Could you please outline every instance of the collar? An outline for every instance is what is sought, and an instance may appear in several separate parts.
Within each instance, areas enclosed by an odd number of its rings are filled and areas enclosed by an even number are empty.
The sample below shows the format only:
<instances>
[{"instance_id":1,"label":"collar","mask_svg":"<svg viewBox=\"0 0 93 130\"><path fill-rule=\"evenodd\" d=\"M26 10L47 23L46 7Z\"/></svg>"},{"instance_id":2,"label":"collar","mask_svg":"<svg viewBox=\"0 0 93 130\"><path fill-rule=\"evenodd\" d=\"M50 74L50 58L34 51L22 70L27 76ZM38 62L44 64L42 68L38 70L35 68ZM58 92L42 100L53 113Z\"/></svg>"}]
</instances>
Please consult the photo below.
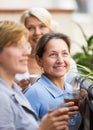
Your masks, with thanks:
<instances>
[{"instance_id":1,"label":"collar","mask_svg":"<svg viewBox=\"0 0 93 130\"><path fill-rule=\"evenodd\" d=\"M50 81L52 80L50 80L44 75L42 75L40 79L38 81L41 85L41 86L45 87L45 90L46 88L48 92L55 98L56 98L63 95L64 94L64 90L62 90L59 88L54 84L52 84L54 83ZM63 88L69 87L65 81L65 86L64 84L65 87ZM43 84L42 85L42 83L43 83Z\"/></svg>"},{"instance_id":2,"label":"collar","mask_svg":"<svg viewBox=\"0 0 93 130\"><path fill-rule=\"evenodd\" d=\"M6 93L12 100L16 100L21 106L26 106L31 109L30 106L30 105L27 100L22 93L20 88L14 81L13 88L8 85L4 80L0 79L0 91L2 91Z\"/></svg>"}]
</instances>

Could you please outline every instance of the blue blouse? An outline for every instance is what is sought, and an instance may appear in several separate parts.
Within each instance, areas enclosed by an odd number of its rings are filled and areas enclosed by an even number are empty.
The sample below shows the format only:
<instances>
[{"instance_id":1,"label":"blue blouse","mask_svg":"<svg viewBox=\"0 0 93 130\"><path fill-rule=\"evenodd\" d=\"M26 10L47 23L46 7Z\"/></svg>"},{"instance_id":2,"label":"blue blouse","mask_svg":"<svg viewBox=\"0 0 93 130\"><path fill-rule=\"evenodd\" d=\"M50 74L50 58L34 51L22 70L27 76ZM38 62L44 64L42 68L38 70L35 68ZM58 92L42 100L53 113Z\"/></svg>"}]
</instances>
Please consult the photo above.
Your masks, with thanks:
<instances>
[{"instance_id":1,"label":"blue blouse","mask_svg":"<svg viewBox=\"0 0 93 130\"><path fill-rule=\"evenodd\" d=\"M29 101L32 107L35 111L38 117L41 118L48 112L48 105L51 104L55 106L58 106L64 103L64 89L63 91L59 88L54 85L46 76L42 75L40 79L29 88L25 93L25 95ZM71 130L77 130L80 124L80 114L78 113L76 117L77 118L77 122L76 122L71 125L70 124ZM69 84L65 82L65 90L68 90L69 91L73 89L73 87Z\"/></svg>"}]
</instances>

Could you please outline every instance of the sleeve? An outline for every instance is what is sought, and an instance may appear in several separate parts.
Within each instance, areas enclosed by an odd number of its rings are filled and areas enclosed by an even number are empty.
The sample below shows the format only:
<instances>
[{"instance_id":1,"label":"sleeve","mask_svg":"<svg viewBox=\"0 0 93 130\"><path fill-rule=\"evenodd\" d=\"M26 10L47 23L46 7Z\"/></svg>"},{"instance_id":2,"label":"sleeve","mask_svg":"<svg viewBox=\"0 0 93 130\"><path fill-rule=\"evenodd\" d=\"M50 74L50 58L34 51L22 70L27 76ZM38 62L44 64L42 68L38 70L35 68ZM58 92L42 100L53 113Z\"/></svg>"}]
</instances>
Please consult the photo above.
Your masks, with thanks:
<instances>
[{"instance_id":1,"label":"sleeve","mask_svg":"<svg viewBox=\"0 0 93 130\"><path fill-rule=\"evenodd\" d=\"M0 130L15 130L14 122L12 109L10 103L10 99L9 98L5 93L1 92L0 93Z\"/></svg>"}]
</instances>

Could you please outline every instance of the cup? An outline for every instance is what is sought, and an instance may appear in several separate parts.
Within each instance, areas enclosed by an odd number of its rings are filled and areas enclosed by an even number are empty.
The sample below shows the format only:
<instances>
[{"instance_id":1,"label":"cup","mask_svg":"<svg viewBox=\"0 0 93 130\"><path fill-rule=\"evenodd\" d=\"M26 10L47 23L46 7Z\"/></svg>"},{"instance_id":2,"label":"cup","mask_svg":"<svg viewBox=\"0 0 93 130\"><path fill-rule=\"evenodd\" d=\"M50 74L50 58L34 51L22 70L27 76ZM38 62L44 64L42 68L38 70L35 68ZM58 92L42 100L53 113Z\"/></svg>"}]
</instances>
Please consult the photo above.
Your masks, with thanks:
<instances>
[{"instance_id":1,"label":"cup","mask_svg":"<svg viewBox=\"0 0 93 130\"><path fill-rule=\"evenodd\" d=\"M50 113L57 109L59 107L57 105L50 103L49 103L47 107L48 107L48 113Z\"/></svg>"},{"instance_id":2,"label":"cup","mask_svg":"<svg viewBox=\"0 0 93 130\"><path fill-rule=\"evenodd\" d=\"M48 105L48 113L50 113L54 111L59 108L63 107L67 107L66 103L58 104L54 103L56 104L52 103L54 104L50 103ZM68 113L63 113L66 114Z\"/></svg>"},{"instance_id":3,"label":"cup","mask_svg":"<svg viewBox=\"0 0 93 130\"><path fill-rule=\"evenodd\" d=\"M66 103L70 102L74 102L74 105L77 106L79 105L79 103L80 91L76 89L74 91L74 89L70 91L67 91L66 89L64 96L64 102Z\"/></svg>"},{"instance_id":4,"label":"cup","mask_svg":"<svg viewBox=\"0 0 93 130\"><path fill-rule=\"evenodd\" d=\"M32 84L33 84L42 76L39 74L31 74L29 78L29 79L31 83Z\"/></svg>"},{"instance_id":5,"label":"cup","mask_svg":"<svg viewBox=\"0 0 93 130\"><path fill-rule=\"evenodd\" d=\"M67 89L64 93L64 102L66 103L70 102L74 102L74 106L78 106L79 104L80 91L77 89L72 89L74 90L69 91L71 90L67 91ZM78 118L77 118L79 114L79 113L75 115L74 115L72 119L70 119L70 123L68 124L72 125L75 125L78 120Z\"/></svg>"}]
</instances>

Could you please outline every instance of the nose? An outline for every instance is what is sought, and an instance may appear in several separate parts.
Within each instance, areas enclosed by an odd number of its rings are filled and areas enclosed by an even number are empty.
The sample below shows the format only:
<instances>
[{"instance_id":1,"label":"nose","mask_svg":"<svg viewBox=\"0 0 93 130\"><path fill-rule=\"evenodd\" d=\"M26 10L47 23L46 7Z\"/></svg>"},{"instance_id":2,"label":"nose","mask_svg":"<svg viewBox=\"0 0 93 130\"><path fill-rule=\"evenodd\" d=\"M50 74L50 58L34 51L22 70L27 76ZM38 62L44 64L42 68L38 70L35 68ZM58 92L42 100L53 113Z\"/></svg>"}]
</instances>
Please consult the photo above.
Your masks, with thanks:
<instances>
[{"instance_id":1,"label":"nose","mask_svg":"<svg viewBox=\"0 0 93 130\"><path fill-rule=\"evenodd\" d=\"M23 54L30 55L31 53L31 51L32 49L30 45L26 45L24 48L23 52L25 53Z\"/></svg>"},{"instance_id":2,"label":"nose","mask_svg":"<svg viewBox=\"0 0 93 130\"><path fill-rule=\"evenodd\" d=\"M41 32L42 31L38 28L35 29L35 34L39 35Z\"/></svg>"},{"instance_id":3,"label":"nose","mask_svg":"<svg viewBox=\"0 0 93 130\"><path fill-rule=\"evenodd\" d=\"M24 48L23 55L28 55L28 57L31 53L31 50L25 49Z\"/></svg>"},{"instance_id":4,"label":"nose","mask_svg":"<svg viewBox=\"0 0 93 130\"><path fill-rule=\"evenodd\" d=\"M31 53L31 51L26 49L25 49L23 53L25 55L30 55Z\"/></svg>"},{"instance_id":5,"label":"nose","mask_svg":"<svg viewBox=\"0 0 93 130\"><path fill-rule=\"evenodd\" d=\"M63 59L62 55L58 55L57 59L57 63L60 63L64 61L64 57Z\"/></svg>"}]
</instances>

